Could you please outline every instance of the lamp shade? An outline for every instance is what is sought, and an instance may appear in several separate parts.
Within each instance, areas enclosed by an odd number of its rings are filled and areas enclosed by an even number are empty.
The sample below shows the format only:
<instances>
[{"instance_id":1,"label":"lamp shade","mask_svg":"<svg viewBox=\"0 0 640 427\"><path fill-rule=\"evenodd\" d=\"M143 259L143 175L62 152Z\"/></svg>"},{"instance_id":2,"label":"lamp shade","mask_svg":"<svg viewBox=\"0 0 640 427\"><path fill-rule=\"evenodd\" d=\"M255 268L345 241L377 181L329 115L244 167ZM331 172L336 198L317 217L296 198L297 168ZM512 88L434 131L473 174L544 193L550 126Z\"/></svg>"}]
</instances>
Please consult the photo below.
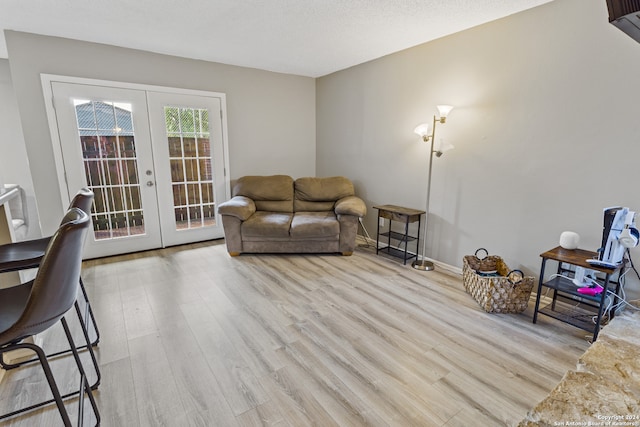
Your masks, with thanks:
<instances>
[{"instance_id":1,"label":"lamp shade","mask_svg":"<svg viewBox=\"0 0 640 427\"><path fill-rule=\"evenodd\" d=\"M419 125L414 129L414 133L415 133L420 136L423 137L430 135L429 132L429 125L428 123L424 123Z\"/></svg>"},{"instance_id":2,"label":"lamp shade","mask_svg":"<svg viewBox=\"0 0 640 427\"><path fill-rule=\"evenodd\" d=\"M445 118L447 117L449 113L454 107L449 105L438 105L437 107L439 114L441 118Z\"/></svg>"},{"instance_id":3,"label":"lamp shade","mask_svg":"<svg viewBox=\"0 0 640 427\"><path fill-rule=\"evenodd\" d=\"M447 142L443 139L439 139L435 144L434 149L435 152L437 157L439 157L446 152L455 148L453 144Z\"/></svg>"}]
</instances>

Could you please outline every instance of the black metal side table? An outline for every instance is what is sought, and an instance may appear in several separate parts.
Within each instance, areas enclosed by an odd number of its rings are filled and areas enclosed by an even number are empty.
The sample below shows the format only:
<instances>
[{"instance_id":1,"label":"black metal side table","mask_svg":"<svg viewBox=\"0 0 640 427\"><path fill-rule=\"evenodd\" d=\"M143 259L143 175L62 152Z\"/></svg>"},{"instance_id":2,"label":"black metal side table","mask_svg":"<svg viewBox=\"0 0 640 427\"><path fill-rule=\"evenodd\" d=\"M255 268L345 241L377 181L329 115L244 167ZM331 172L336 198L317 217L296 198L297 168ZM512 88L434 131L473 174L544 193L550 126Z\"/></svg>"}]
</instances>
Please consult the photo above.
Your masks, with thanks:
<instances>
[{"instance_id":1,"label":"black metal side table","mask_svg":"<svg viewBox=\"0 0 640 427\"><path fill-rule=\"evenodd\" d=\"M382 252L403 259L403 263L406 265L407 260L418 257L417 256L419 246L421 218L425 211L419 210L393 205L372 206L378 210L378 219L376 245L376 254ZM404 222L404 233L400 233L392 230L392 221ZM418 230L415 236L409 234L409 224L418 222ZM388 231L381 233L380 227L382 222L387 219L389 220ZM408 251L409 242L415 242L415 252ZM387 243L380 244L380 237L387 237ZM398 243L395 247L391 245L392 239Z\"/></svg>"}]
</instances>

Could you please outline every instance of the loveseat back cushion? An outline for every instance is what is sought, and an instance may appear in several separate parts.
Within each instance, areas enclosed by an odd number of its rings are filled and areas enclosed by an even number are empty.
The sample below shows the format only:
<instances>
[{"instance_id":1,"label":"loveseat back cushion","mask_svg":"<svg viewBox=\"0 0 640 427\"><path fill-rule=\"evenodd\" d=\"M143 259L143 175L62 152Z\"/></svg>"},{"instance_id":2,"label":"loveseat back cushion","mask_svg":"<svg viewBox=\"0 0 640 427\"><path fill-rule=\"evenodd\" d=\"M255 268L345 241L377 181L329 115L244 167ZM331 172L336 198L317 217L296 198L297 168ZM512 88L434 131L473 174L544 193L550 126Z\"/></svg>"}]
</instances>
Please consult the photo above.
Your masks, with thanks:
<instances>
[{"instance_id":1,"label":"loveseat back cushion","mask_svg":"<svg viewBox=\"0 0 640 427\"><path fill-rule=\"evenodd\" d=\"M295 190L294 211L299 212L303 211L310 212L328 211L333 210L334 204L337 200L347 196L351 196L355 194L352 182L347 178L340 176L325 178L310 177L298 178L294 183Z\"/></svg>"},{"instance_id":2,"label":"loveseat back cushion","mask_svg":"<svg viewBox=\"0 0 640 427\"><path fill-rule=\"evenodd\" d=\"M338 238L340 231L340 225L335 214L331 211L325 211L321 212L296 212L293 217L290 233L292 239L327 238L333 237Z\"/></svg>"},{"instance_id":3,"label":"loveseat back cushion","mask_svg":"<svg viewBox=\"0 0 640 427\"><path fill-rule=\"evenodd\" d=\"M286 212L293 212L293 207L294 191L293 180L290 176L282 175L274 175L272 176L245 176L238 179L235 184L232 191L233 196L240 195L252 199L255 203L257 211Z\"/></svg>"},{"instance_id":4,"label":"loveseat back cushion","mask_svg":"<svg viewBox=\"0 0 640 427\"><path fill-rule=\"evenodd\" d=\"M242 223L241 227L241 231L243 238L288 238L290 230L293 215L292 213L276 212L256 211L250 218Z\"/></svg>"}]
</instances>

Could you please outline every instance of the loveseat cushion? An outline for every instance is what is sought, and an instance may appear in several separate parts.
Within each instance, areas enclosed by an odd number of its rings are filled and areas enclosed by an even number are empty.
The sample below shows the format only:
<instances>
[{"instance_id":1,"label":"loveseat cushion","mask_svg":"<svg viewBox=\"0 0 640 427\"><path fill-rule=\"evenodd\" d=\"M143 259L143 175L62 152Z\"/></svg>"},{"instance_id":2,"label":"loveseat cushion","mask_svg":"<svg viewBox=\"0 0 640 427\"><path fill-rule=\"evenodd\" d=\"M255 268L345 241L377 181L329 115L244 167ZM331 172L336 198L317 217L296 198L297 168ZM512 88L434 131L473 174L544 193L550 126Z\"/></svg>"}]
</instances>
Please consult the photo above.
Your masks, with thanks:
<instances>
[{"instance_id":1,"label":"loveseat cushion","mask_svg":"<svg viewBox=\"0 0 640 427\"><path fill-rule=\"evenodd\" d=\"M276 212L256 211L251 217L242 223L241 227L242 237L270 237L285 238L289 237L289 232L291 225L293 214L284 212Z\"/></svg>"},{"instance_id":2,"label":"loveseat cushion","mask_svg":"<svg viewBox=\"0 0 640 427\"><path fill-rule=\"evenodd\" d=\"M324 178L310 177L299 178L294 182L295 190L294 212L326 211L333 210L335 201L344 197L351 196L355 194L353 185L349 179L341 176L325 177Z\"/></svg>"},{"instance_id":3,"label":"loveseat cushion","mask_svg":"<svg viewBox=\"0 0 640 427\"><path fill-rule=\"evenodd\" d=\"M293 201L294 197L293 180L290 176L282 175L275 175L271 176L244 176L238 179L235 184L232 191L232 196L244 196L254 200L257 211L286 212L293 212Z\"/></svg>"},{"instance_id":4,"label":"loveseat cushion","mask_svg":"<svg viewBox=\"0 0 640 427\"><path fill-rule=\"evenodd\" d=\"M291 238L295 239L312 238L318 238L334 236L338 236L340 232L340 225L335 215L332 211L326 211L324 212L296 212L291 223Z\"/></svg>"}]
</instances>

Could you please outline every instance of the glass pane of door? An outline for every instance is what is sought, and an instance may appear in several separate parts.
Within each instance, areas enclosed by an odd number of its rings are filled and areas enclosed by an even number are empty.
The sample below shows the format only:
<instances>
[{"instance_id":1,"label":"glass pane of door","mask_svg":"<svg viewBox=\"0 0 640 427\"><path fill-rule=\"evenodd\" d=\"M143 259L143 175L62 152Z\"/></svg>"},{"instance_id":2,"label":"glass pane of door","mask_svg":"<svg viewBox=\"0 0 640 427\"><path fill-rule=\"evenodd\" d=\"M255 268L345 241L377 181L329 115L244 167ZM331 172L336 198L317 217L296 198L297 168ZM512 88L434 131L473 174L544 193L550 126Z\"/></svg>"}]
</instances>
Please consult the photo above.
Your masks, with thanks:
<instances>
[{"instance_id":1,"label":"glass pane of door","mask_svg":"<svg viewBox=\"0 0 640 427\"><path fill-rule=\"evenodd\" d=\"M144 217L141 200L137 166L137 156L132 114L132 104L75 99L74 103L86 181L89 188L94 192L95 196L91 212L95 239L102 240L145 234Z\"/></svg>"},{"instance_id":2,"label":"glass pane of door","mask_svg":"<svg viewBox=\"0 0 640 427\"><path fill-rule=\"evenodd\" d=\"M55 109L56 132L60 139L60 146L67 193L70 199L82 187L89 187L95 195L91 213L94 233L88 234L84 249L87 259L162 247L162 240L155 182L155 174L149 121L147 111L146 93L140 90L55 81L50 81Z\"/></svg>"},{"instance_id":3,"label":"glass pane of door","mask_svg":"<svg viewBox=\"0 0 640 427\"><path fill-rule=\"evenodd\" d=\"M164 111L171 177L171 181L173 197L173 209L175 217L175 230L183 230L216 226L212 168L212 158L209 129L209 114L208 109L171 106L165 106Z\"/></svg>"}]
</instances>

